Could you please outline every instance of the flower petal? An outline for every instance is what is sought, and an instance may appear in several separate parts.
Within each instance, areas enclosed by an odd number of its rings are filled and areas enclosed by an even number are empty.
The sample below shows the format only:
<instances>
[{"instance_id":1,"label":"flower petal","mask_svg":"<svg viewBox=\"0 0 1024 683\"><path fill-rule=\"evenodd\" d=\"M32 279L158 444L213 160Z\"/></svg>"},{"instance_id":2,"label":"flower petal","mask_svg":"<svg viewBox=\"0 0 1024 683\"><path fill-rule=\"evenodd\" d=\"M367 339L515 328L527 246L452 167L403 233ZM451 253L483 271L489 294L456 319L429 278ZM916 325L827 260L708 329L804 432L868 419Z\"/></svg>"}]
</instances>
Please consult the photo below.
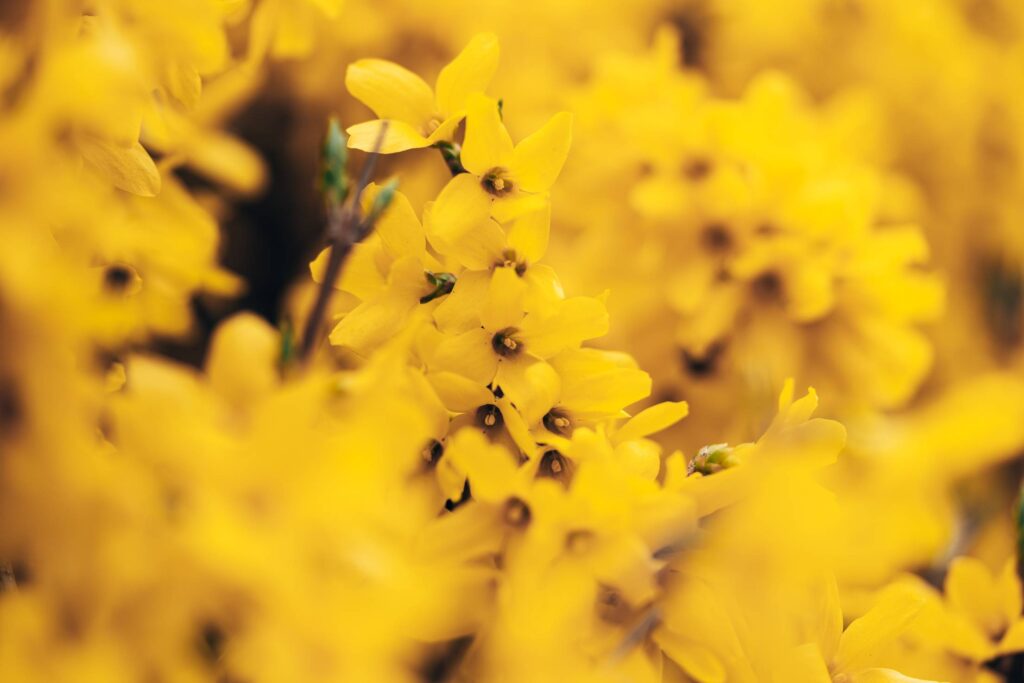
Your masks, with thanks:
<instances>
[{"instance_id":1,"label":"flower petal","mask_svg":"<svg viewBox=\"0 0 1024 683\"><path fill-rule=\"evenodd\" d=\"M508 243L516 252L518 256L524 259L529 263L535 262L542 258L547 249L550 229L551 215L550 203L546 203L541 210L526 214L516 219L508 229Z\"/></svg>"},{"instance_id":2,"label":"flower petal","mask_svg":"<svg viewBox=\"0 0 1024 683\"><path fill-rule=\"evenodd\" d=\"M651 389L651 378L647 373L637 368L635 362L625 354L590 348L566 350L549 361L562 378L562 392L559 405L570 412L574 418L592 419L615 416L625 407L648 396Z\"/></svg>"},{"instance_id":3,"label":"flower petal","mask_svg":"<svg viewBox=\"0 0 1024 683\"><path fill-rule=\"evenodd\" d=\"M459 174L451 179L432 204L428 206L424 216L424 221L427 237L433 247L439 252L452 257L465 267L475 270L487 269L496 262L504 248L505 237L499 226L489 219L490 200L475 177L469 174Z\"/></svg>"},{"instance_id":4,"label":"flower petal","mask_svg":"<svg viewBox=\"0 0 1024 683\"><path fill-rule=\"evenodd\" d=\"M491 208L491 214L498 222L505 224L517 219L522 216L542 210L550 204L549 193L535 194L515 192L495 199Z\"/></svg>"},{"instance_id":5,"label":"flower petal","mask_svg":"<svg viewBox=\"0 0 1024 683\"><path fill-rule=\"evenodd\" d=\"M461 154L461 161L464 167L475 175L480 176L495 168L508 168L513 159L513 143L500 117L496 100L480 94L472 94L467 101L466 132Z\"/></svg>"},{"instance_id":6,"label":"flower petal","mask_svg":"<svg viewBox=\"0 0 1024 683\"><path fill-rule=\"evenodd\" d=\"M706 647L696 642L678 636L666 630L661 630L657 637L657 641L667 656L677 663L693 680L709 683L723 683L727 680L725 668L716 656Z\"/></svg>"},{"instance_id":7,"label":"flower petal","mask_svg":"<svg viewBox=\"0 0 1024 683\"><path fill-rule=\"evenodd\" d=\"M520 142L515 148L510 169L512 176L522 190L528 192L540 192L548 189L554 184L567 158L572 138L572 115L565 111L554 116L540 129Z\"/></svg>"},{"instance_id":8,"label":"flower petal","mask_svg":"<svg viewBox=\"0 0 1024 683\"><path fill-rule=\"evenodd\" d=\"M926 603L926 599L919 590L908 584L894 584L883 592L877 603L865 614L852 622L841 636L833 667L833 673L851 673L872 665L880 651L899 637Z\"/></svg>"},{"instance_id":9,"label":"flower petal","mask_svg":"<svg viewBox=\"0 0 1024 683\"><path fill-rule=\"evenodd\" d=\"M487 385L493 380L498 366L498 358L491 346L491 334L482 329L476 329L457 335L447 337L440 342L429 364L430 372L451 371L475 381L481 385Z\"/></svg>"},{"instance_id":10,"label":"flower petal","mask_svg":"<svg viewBox=\"0 0 1024 683\"><path fill-rule=\"evenodd\" d=\"M464 271L458 278L453 290L436 308L433 313L435 323L441 331L449 334L460 333L481 325L480 317L487 300L491 279L489 271Z\"/></svg>"},{"instance_id":11,"label":"flower petal","mask_svg":"<svg viewBox=\"0 0 1024 683\"><path fill-rule=\"evenodd\" d=\"M464 413L472 410L493 400L493 394L482 385L462 375L448 371L442 371L426 374L427 379L446 408L450 411Z\"/></svg>"},{"instance_id":12,"label":"flower petal","mask_svg":"<svg viewBox=\"0 0 1024 683\"><path fill-rule=\"evenodd\" d=\"M475 430L464 429L454 436L446 449L444 458L459 471L465 474L469 479L474 499L488 503L500 503L512 493L513 483L516 479L517 467L507 450L489 443L483 435Z\"/></svg>"},{"instance_id":13,"label":"flower petal","mask_svg":"<svg viewBox=\"0 0 1024 683\"><path fill-rule=\"evenodd\" d=\"M408 256L419 258L424 255L425 249L424 231L407 197L402 192L395 192L391 202L376 222L375 231L379 236L386 252L393 258ZM370 207L380 189L376 184L370 184L365 192L366 206Z\"/></svg>"},{"instance_id":14,"label":"flower petal","mask_svg":"<svg viewBox=\"0 0 1024 683\"><path fill-rule=\"evenodd\" d=\"M390 154L429 146L432 143L410 124L397 120L392 119L387 121L388 127L384 138L381 143L380 152L384 154ZM349 137L348 144L350 148L370 152L375 149L384 120L374 120L351 126L345 130Z\"/></svg>"},{"instance_id":15,"label":"flower petal","mask_svg":"<svg viewBox=\"0 0 1024 683\"><path fill-rule=\"evenodd\" d=\"M492 332L516 326L522 321L524 313L523 308L523 302L526 286L512 268L494 268L489 285L487 303L481 311L480 319L483 325Z\"/></svg>"},{"instance_id":16,"label":"flower petal","mask_svg":"<svg viewBox=\"0 0 1024 683\"><path fill-rule=\"evenodd\" d=\"M161 188L161 175L156 165L144 147L137 141L126 146L84 136L79 141L79 149L84 159L102 177L118 188L138 196L151 197L158 195Z\"/></svg>"},{"instance_id":17,"label":"flower petal","mask_svg":"<svg viewBox=\"0 0 1024 683\"><path fill-rule=\"evenodd\" d=\"M674 424L685 417L688 413L688 404L683 401L680 402L663 402L650 407L642 411L625 423L613 436L613 443L619 443L643 437L663 430Z\"/></svg>"},{"instance_id":18,"label":"flower petal","mask_svg":"<svg viewBox=\"0 0 1024 683\"><path fill-rule=\"evenodd\" d=\"M573 297L557 303L550 313L531 313L524 318L520 327L521 337L530 353L541 358L549 358L566 349L578 347L582 341L604 335L608 329L608 315L604 304L598 299L590 297Z\"/></svg>"},{"instance_id":19,"label":"flower petal","mask_svg":"<svg viewBox=\"0 0 1024 683\"><path fill-rule=\"evenodd\" d=\"M560 390L560 377L549 364L525 354L521 354L513 358L505 358L499 365L495 380L496 386L501 387L505 397L514 405L528 425L533 425L539 422L544 415L555 404Z\"/></svg>"},{"instance_id":20,"label":"flower petal","mask_svg":"<svg viewBox=\"0 0 1024 683\"><path fill-rule=\"evenodd\" d=\"M912 678L891 669L875 668L870 668L850 674L847 679L851 683L935 683L927 679Z\"/></svg>"},{"instance_id":21,"label":"flower petal","mask_svg":"<svg viewBox=\"0 0 1024 683\"><path fill-rule=\"evenodd\" d=\"M971 556L960 556L952 560L946 578L944 587L947 601L952 608L968 617L975 625L990 635L1004 631L1008 624L1003 611L1006 600L1000 593L996 580L983 562ZM1013 617L1020 616L1018 611Z\"/></svg>"},{"instance_id":22,"label":"flower petal","mask_svg":"<svg viewBox=\"0 0 1024 683\"><path fill-rule=\"evenodd\" d=\"M451 116L465 109L469 95L484 92L493 77L499 63L499 39L492 33L480 33L473 37L469 43L456 58L441 70L436 83L436 95L438 108L445 116Z\"/></svg>"},{"instance_id":23,"label":"flower petal","mask_svg":"<svg viewBox=\"0 0 1024 683\"><path fill-rule=\"evenodd\" d=\"M417 75L401 66L390 61L378 59L362 59L350 64L346 71L345 83L349 93L365 104L381 119L394 119L408 124L421 131L435 114L434 96L430 86Z\"/></svg>"}]
</instances>

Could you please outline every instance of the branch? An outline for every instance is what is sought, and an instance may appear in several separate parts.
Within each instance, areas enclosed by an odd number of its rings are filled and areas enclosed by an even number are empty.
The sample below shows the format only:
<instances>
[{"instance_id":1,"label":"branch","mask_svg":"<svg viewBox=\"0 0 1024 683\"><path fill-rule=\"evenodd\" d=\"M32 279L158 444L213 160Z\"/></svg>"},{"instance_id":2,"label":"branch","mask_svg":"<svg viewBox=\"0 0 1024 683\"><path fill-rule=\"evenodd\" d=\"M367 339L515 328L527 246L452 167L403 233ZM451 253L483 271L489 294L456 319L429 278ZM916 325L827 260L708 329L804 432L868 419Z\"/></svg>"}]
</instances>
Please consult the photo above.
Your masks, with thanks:
<instances>
[{"instance_id":1,"label":"branch","mask_svg":"<svg viewBox=\"0 0 1024 683\"><path fill-rule=\"evenodd\" d=\"M312 310L306 324L298 360L303 364L307 362L314 348L333 293L334 287L345 261L353 246L361 240L371 231L380 211L373 211L366 217L362 217L361 202L363 193L370 182L387 131L388 121L383 121L372 152L368 157L352 200L342 205L332 204L328 210L326 234L331 250L326 269Z\"/></svg>"}]
</instances>

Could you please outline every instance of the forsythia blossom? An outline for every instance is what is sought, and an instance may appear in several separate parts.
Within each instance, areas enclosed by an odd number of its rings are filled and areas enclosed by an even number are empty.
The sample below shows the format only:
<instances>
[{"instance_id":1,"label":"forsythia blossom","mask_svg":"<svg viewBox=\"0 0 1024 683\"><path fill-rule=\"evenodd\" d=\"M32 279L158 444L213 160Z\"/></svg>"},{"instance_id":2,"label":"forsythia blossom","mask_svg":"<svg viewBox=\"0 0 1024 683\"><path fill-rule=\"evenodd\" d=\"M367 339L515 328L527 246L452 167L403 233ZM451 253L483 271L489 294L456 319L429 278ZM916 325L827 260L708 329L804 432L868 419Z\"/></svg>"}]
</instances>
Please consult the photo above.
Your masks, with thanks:
<instances>
[{"instance_id":1,"label":"forsythia blossom","mask_svg":"<svg viewBox=\"0 0 1024 683\"><path fill-rule=\"evenodd\" d=\"M1010 0L944 2L687 0L671 3L502 3L287 0L43 0L0 8L0 598L0 681L280 682L983 683L1024 680L1023 506L1017 501L1024 437L1024 242L1017 233L1024 176L1024 12ZM313 137L330 109L338 111L321 148L319 202L313 192ZM274 260L269 278L250 252L258 243ZM305 239L322 223L324 244Z\"/></svg>"}]
</instances>

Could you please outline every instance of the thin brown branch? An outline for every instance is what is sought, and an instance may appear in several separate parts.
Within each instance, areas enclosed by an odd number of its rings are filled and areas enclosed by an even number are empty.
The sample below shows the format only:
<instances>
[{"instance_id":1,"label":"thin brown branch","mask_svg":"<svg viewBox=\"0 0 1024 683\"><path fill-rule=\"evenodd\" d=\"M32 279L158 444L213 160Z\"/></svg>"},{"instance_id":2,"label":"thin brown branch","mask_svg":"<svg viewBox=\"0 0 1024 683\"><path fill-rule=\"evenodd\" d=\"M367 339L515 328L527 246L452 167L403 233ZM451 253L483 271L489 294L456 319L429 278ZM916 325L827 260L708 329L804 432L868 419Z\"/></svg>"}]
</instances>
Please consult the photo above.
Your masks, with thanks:
<instances>
[{"instance_id":1,"label":"thin brown branch","mask_svg":"<svg viewBox=\"0 0 1024 683\"><path fill-rule=\"evenodd\" d=\"M363 218L361 206L362 196L371 179L389 124L384 120L373 149L366 161L358 184L351 200L342 206L333 206L328 209L326 235L331 251L315 302L306 324L299 356L300 362L304 364L308 361L317 343L335 286L347 257L353 246L363 238L372 228L372 224Z\"/></svg>"}]
</instances>

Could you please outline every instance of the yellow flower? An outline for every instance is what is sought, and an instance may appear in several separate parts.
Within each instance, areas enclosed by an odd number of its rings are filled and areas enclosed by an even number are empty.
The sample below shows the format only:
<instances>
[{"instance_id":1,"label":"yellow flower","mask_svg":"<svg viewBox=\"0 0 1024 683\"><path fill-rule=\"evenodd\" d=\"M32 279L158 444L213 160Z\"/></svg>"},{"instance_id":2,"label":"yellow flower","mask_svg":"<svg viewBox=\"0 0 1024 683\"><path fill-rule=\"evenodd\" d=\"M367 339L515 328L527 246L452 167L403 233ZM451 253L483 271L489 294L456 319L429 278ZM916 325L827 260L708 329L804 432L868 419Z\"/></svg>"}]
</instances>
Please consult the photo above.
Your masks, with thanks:
<instances>
[{"instance_id":1,"label":"yellow flower","mask_svg":"<svg viewBox=\"0 0 1024 683\"><path fill-rule=\"evenodd\" d=\"M566 350L550 359L550 363L558 375L560 388L555 401L549 405L539 407L540 411L546 408L535 435L539 441L551 440L552 435L569 436L575 427L624 415L624 408L649 396L651 383L650 376L637 368L634 360L625 354L603 350L586 348Z\"/></svg>"},{"instance_id":2,"label":"yellow flower","mask_svg":"<svg viewBox=\"0 0 1024 683\"><path fill-rule=\"evenodd\" d=\"M1022 588L1015 561L1011 558L996 576L979 560L968 556L959 556L951 562L945 583L946 619L943 630L947 647L953 652L977 662L984 662L999 656L1024 651L1024 616L1022 612Z\"/></svg>"},{"instance_id":3,"label":"yellow flower","mask_svg":"<svg viewBox=\"0 0 1024 683\"><path fill-rule=\"evenodd\" d=\"M446 336L438 345L428 365L431 371L448 371L463 375L482 385L490 385L501 390L516 406L542 400L538 394L551 393L557 387L557 374L546 361L564 350L578 347L582 341L606 334L608 322L606 310L600 300L588 297L574 297L555 302L547 311L525 312L523 304L525 286L513 269L501 267L495 270L488 290L486 303L481 307L478 324L468 331Z\"/></svg>"},{"instance_id":4,"label":"yellow flower","mask_svg":"<svg viewBox=\"0 0 1024 683\"><path fill-rule=\"evenodd\" d=\"M467 100L466 131L460 159L467 172L455 175L439 195L432 210L432 218L444 231L445 239L452 242L478 226L489 213L502 224L524 214L542 209L548 201L548 192L560 173L568 155L572 134L572 115L565 112L556 115L533 134L514 144L502 121L497 102L479 93L472 93Z\"/></svg>"},{"instance_id":5,"label":"yellow flower","mask_svg":"<svg viewBox=\"0 0 1024 683\"><path fill-rule=\"evenodd\" d=\"M470 96L486 89L497 67L499 54L498 40L493 34L483 33L476 35L457 57L440 71L434 91L418 76L393 62L377 59L362 59L349 66L346 72L346 86L351 94L369 107L378 116L378 120L357 124L347 129L350 147L367 151L374 149L383 121L388 121L387 133L381 147L381 153L392 153L429 146L450 140L456 128L466 114L467 101Z\"/></svg>"},{"instance_id":6,"label":"yellow flower","mask_svg":"<svg viewBox=\"0 0 1024 683\"><path fill-rule=\"evenodd\" d=\"M398 191L378 220L372 234L353 246L336 288L351 294L358 303L344 315L331 332L330 341L334 345L347 347L365 357L403 329L415 309L421 304L429 304L450 292L455 277L445 273L450 280L438 281L441 265L427 250L423 229L408 199ZM332 250L328 246L309 266L314 280L319 283ZM364 211L370 209L381 188L372 183L363 194Z\"/></svg>"},{"instance_id":7,"label":"yellow flower","mask_svg":"<svg viewBox=\"0 0 1024 683\"><path fill-rule=\"evenodd\" d=\"M900 637L924 606L925 601L919 591L907 584L895 584L882 593L878 601L866 614L855 620L844 630L837 589L834 582L830 582L820 603L819 612L810 618L818 620L812 623L814 641L798 646L790 652L778 653L773 680L815 683L913 683L921 680L904 675L894 670L878 666L878 649Z\"/></svg>"}]
</instances>

